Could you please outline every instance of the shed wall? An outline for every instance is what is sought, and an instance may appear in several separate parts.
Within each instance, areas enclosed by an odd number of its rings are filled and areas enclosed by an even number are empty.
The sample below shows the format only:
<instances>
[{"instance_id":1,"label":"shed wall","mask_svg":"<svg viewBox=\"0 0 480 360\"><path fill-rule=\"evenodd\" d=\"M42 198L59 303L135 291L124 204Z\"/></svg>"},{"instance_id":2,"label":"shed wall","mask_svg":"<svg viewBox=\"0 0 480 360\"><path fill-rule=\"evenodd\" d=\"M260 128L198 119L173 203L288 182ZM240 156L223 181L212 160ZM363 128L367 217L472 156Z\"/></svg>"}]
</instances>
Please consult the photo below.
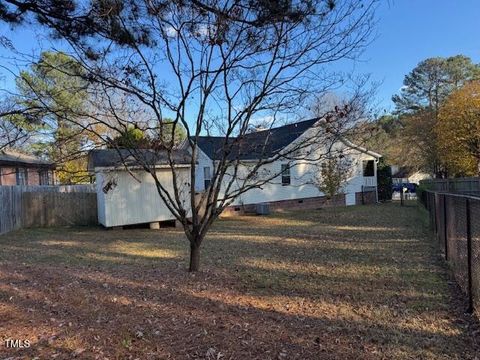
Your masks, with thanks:
<instances>
[{"instance_id":1,"label":"shed wall","mask_svg":"<svg viewBox=\"0 0 480 360\"><path fill-rule=\"evenodd\" d=\"M96 173L97 179L97 187L98 219L100 223L106 227L120 226L153 222L169 220L174 220L174 217L159 195L153 177L148 173L144 171L133 171L133 177L129 172L122 170L116 170L114 171L99 171ZM190 198L188 181L190 172L188 168L177 168L178 183L183 184L180 196L183 200L188 211ZM168 169L158 169L157 174L158 180L167 190L173 197L173 184L171 171ZM108 192L103 190L110 185Z\"/></svg>"}]
</instances>

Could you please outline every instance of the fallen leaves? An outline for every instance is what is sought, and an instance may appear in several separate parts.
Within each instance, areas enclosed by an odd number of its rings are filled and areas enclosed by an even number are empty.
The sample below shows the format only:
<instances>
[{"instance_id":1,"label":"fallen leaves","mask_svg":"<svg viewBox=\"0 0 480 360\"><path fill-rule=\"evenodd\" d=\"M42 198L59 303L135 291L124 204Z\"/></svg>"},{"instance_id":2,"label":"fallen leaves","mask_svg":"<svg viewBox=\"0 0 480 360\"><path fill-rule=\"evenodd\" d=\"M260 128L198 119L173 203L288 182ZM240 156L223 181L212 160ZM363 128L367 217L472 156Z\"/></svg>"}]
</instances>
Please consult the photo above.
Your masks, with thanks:
<instances>
[{"instance_id":1,"label":"fallen leaves","mask_svg":"<svg viewBox=\"0 0 480 360\"><path fill-rule=\"evenodd\" d=\"M339 209L334 217L329 210L285 213L266 217L244 217L217 222L206 240L202 255L202 271L192 275L185 271L186 243L180 231L126 230L119 233L94 229L26 230L0 237L0 244L4 250L0 256L0 334L32 339L32 348L23 350L20 356L60 359L233 359L400 359L475 359L478 348L472 335L479 332L476 322L462 314L453 285L446 282L445 269L438 264L415 208L401 208L390 205ZM0 354L11 357L9 350L0 348Z\"/></svg>"}]
</instances>

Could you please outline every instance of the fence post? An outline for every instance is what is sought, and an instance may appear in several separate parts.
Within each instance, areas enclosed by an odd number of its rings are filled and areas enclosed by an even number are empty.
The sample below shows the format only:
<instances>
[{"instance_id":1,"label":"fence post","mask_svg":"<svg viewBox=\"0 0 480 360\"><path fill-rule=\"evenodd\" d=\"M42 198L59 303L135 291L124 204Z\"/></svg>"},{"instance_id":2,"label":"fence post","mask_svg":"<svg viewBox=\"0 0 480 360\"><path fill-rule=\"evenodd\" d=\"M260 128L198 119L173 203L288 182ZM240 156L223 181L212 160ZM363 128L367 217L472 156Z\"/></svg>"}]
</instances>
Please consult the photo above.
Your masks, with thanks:
<instances>
[{"instance_id":1,"label":"fence post","mask_svg":"<svg viewBox=\"0 0 480 360\"><path fill-rule=\"evenodd\" d=\"M446 205L447 200L447 196L448 195L444 194L443 208L444 214L444 238L445 242L444 246L445 252L445 260L448 261L448 246L447 227L447 203Z\"/></svg>"},{"instance_id":2,"label":"fence post","mask_svg":"<svg viewBox=\"0 0 480 360\"><path fill-rule=\"evenodd\" d=\"M471 220L470 201L469 197L466 200L466 210L467 244L467 263L468 271L467 269L468 275L468 307L467 312L472 314L473 310L473 301L472 278L472 248L471 225Z\"/></svg>"}]
</instances>

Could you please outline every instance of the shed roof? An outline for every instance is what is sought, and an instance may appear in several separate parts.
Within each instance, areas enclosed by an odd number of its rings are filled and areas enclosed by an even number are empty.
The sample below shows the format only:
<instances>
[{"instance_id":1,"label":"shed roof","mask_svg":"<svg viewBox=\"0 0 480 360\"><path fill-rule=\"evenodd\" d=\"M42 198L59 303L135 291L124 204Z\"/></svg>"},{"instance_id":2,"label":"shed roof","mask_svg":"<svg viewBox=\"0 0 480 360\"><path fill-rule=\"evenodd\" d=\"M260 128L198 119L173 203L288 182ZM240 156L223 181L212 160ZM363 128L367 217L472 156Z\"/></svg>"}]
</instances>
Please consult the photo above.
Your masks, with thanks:
<instances>
[{"instance_id":1,"label":"shed roof","mask_svg":"<svg viewBox=\"0 0 480 360\"><path fill-rule=\"evenodd\" d=\"M21 152L10 149L0 150L0 165L19 166L17 165L28 167L56 168L53 162L45 160L35 156L26 154Z\"/></svg>"},{"instance_id":2,"label":"shed roof","mask_svg":"<svg viewBox=\"0 0 480 360\"><path fill-rule=\"evenodd\" d=\"M274 155L279 151L284 148L295 140L318 121L318 119L311 119L278 127L246 134L241 139L232 137L228 141L232 144L230 153L228 157L230 159L250 160L257 159L262 156L264 158L268 158ZM207 136L200 136L198 139L198 145L203 152L213 160L218 160L222 158L222 154L225 137Z\"/></svg>"},{"instance_id":3,"label":"shed roof","mask_svg":"<svg viewBox=\"0 0 480 360\"><path fill-rule=\"evenodd\" d=\"M150 166L169 165L169 160L167 150L156 151L151 149L96 149L91 151L90 150L88 161L88 170L92 171L96 168L117 168L141 166L143 163ZM174 163L178 165L185 164L190 164L191 160L190 154L186 150L176 149L171 151L171 156Z\"/></svg>"}]
</instances>

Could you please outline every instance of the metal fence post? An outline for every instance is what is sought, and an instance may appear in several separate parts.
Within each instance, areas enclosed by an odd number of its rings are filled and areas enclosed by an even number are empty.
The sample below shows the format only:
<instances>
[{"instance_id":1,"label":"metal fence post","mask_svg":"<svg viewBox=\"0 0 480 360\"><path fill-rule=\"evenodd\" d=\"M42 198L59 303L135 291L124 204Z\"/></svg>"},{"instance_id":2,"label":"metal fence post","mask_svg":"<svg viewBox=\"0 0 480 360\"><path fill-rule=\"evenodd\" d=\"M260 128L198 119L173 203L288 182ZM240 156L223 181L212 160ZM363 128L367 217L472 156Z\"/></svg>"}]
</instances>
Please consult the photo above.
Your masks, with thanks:
<instances>
[{"instance_id":1,"label":"metal fence post","mask_svg":"<svg viewBox=\"0 0 480 360\"><path fill-rule=\"evenodd\" d=\"M444 246L445 252L445 260L448 261L448 246L447 227L447 196L448 195L444 194L443 208L444 214L444 238L445 242Z\"/></svg>"},{"instance_id":2,"label":"metal fence post","mask_svg":"<svg viewBox=\"0 0 480 360\"><path fill-rule=\"evenodd\" d=\"M468 271L467 269L468 275L468 307L467 312L472 313L473 311L473 300L472 277L472 247L471 224L471 217L470 204L470 200L468 197L466 200L466 209L467 245L467 263Z\"/></svg>"}]
</instances>

